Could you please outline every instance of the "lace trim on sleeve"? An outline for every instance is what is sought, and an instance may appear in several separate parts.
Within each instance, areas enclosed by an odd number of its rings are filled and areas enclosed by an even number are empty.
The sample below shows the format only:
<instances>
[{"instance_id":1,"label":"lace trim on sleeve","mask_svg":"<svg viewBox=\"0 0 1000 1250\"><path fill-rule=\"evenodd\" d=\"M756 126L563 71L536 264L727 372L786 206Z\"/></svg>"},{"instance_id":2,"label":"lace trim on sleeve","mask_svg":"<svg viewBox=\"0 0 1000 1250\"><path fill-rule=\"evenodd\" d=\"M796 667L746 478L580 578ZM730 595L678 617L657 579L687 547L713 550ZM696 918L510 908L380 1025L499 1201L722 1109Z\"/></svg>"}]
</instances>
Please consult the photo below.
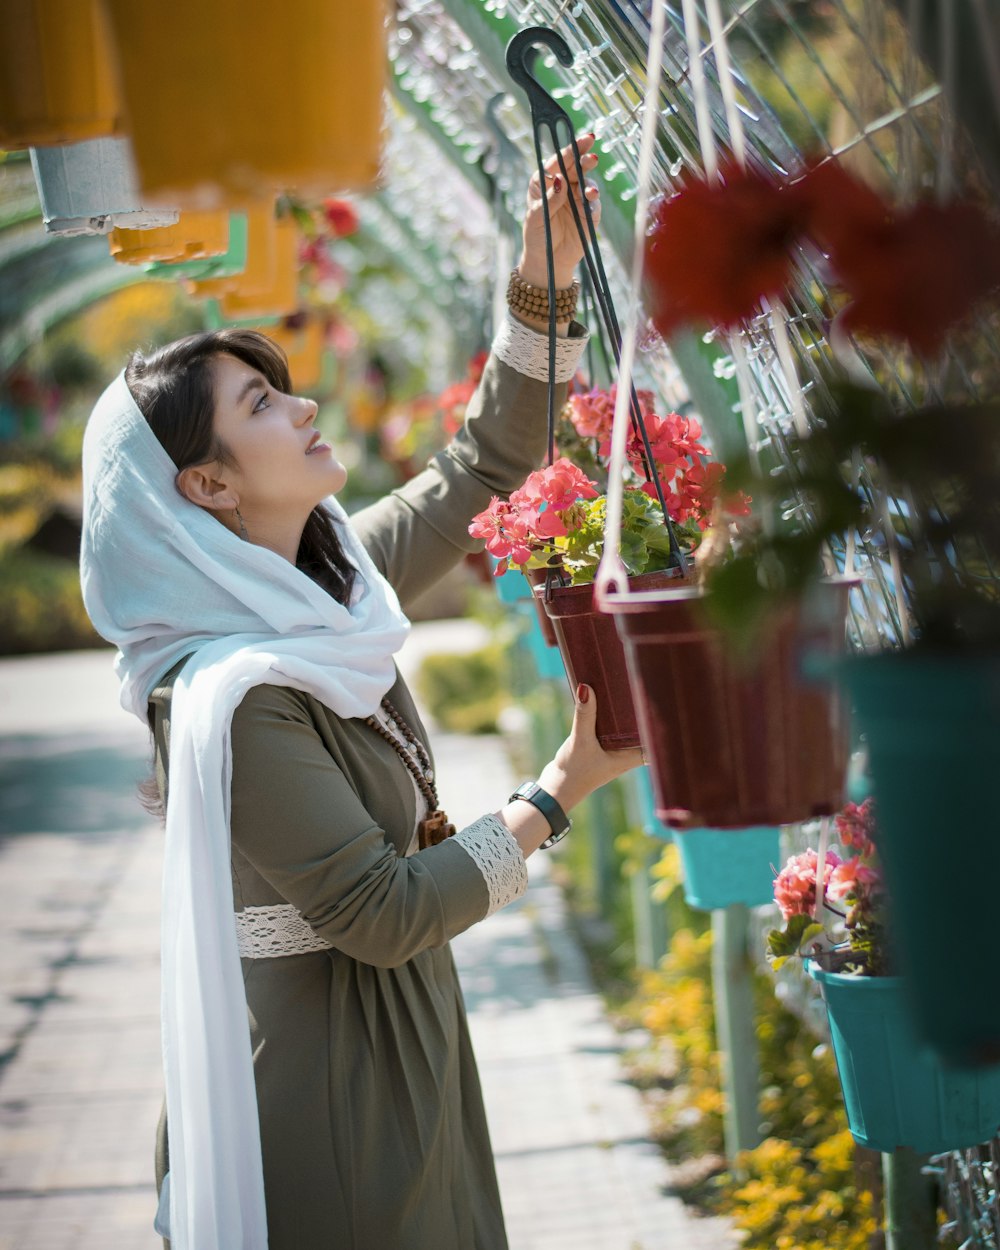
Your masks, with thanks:
<instances>
[{"instance_id":1,"label":"lace trim on sleeve","mask_svg":"<svg viewBox=\"0 0 1000 1250\"><path fill-rule=\"evenodd\" d=\"M486 882L490 899L487 915L491 915L521 896L527 888L528 878L524 857L520 847L511 833L497 816L489 813L457 833L452 838L470 855Z\"/></svg>"},{"instance_id":2,"label":"lace trim on sleeve","mask_svg":"<svg viewBox=\"0 0 1000 1250\"><path fill-rule=\"evenodd\" d=\"M508 314L502 322L493 343L493 355L521 374L543 382L548 382L548 336L531 329ZM573 377L590 336L586 332L578 337L557 338L555 378L557 383L567 382Z\"/></svg>"}]
</instances>

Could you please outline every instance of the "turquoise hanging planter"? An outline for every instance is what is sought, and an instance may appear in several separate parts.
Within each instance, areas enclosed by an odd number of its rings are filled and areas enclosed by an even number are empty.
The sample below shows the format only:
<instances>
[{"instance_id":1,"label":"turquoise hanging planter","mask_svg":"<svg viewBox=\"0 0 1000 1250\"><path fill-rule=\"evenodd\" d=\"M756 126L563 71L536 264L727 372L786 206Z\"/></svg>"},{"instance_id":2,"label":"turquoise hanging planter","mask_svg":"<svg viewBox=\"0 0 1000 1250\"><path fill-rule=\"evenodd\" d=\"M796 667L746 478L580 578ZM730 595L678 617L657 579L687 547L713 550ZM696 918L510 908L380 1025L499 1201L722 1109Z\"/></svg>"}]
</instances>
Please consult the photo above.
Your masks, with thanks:
<instances>
[{"instance_id":1,"label":"turquoise hanging planter","mask_svg":"<svg viewBox=\"0 0 1000 1250\"><path fill-rule=\"evenodd\" d=\"M937 1153L970 1147L990 1140L1000 1127L1000 1068L956 1069L946 1067L931 1049L921 1046L908 1013L901 977L859 977L826 972L807 960L807 971L822 987L851 1132L859 1144L881 1152L891 1152L902 1145L920 1153Z\"/></svg>"},{"instance_id":2,"label":"turquoise hanging planter","mask_svg":"<svg viewBox=\"0 0 1000 1250\"><path fill-rule=\"evenodd\" d=\"M690 907L710 911L736 904L759 906L773 902L773 885L776 873L780 868L780 830L776 827L765 826L734 830L693 829L673 834L679 849L683 867L685 898Z\"/></svg>"},{"instance_id":3,"label":"turquoise hanging planter","mask_svg":"<svg viewBox=\"0 0 1000 1250\"><path fill-rule=\"evenodd\" d=\"M512 604L523 601L531 602L533 598L531 587L526 577L521 573L515 570L510 570L504 574L494 578L494 582L499 600L503 603Z\"/></svg>"},{"instance_id":4,"label":"turquoise hanging planter","mask_svg":"<svg viewBox=\"0 0 1000 1250\"><path fill-rule=\"evenodd\" d=\"M921 656L903 652L869 656L845 663L841 670L867 744L879 826L879 850L892 903L892 922L899 963L919 1034L948 1062L971 1065L1000 1062L1000 993L996 993L996 922L1000 859L997 776L1000 753L1000 656L964 657Z\"/></svg>"},{"instance_id":5,"label":"turquoise hanging planter","mask_svg":"<svg viewBox=\"0 0 1000 1250\"><path fill-rule=\"evenodd\" d=\"M146 272L153 277L175 279L204 280L231 277L241 274L246 269L248 232L246 212L231 212L229 216L229 243L226 251L221 255L176 262L152 262L146 265Z\"/></svg>"},{"instance_id":6,"label":"turquoise hanging planter","mask_svg":"<svg viewBox=\"0 0 1000 1250\"><path fill-rule=\"evenodd\" d=\"M565 670L560 652L556 649L549 646L545 640L534 604L531 599L529 586L529 600L516 601L518 605L516 609L522 624L521 638L541 678L565 680ZM528 583L521 576L519 580Z\"/></svg>"}]
</instances>

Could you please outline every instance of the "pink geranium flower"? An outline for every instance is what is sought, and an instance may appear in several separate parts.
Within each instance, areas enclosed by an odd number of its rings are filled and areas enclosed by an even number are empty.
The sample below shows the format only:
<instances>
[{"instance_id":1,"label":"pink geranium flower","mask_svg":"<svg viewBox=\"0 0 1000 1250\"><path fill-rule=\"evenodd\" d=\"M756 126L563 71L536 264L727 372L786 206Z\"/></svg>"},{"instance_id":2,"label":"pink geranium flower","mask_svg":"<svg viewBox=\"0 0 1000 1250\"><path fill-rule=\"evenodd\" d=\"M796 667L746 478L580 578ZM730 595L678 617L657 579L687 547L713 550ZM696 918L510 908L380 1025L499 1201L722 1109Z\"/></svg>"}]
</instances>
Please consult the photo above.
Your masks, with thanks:
<instances>
[{"instance_id":1,"label":"pink geranium flower","mask_svg":"<svg viewBox=\"0 0 1000 1250\"><path fill-rule=\"evenodd\" d=\"M854 856L840 863L831 873L827 890L829 896L833 901L858 900L867 897L878 890L882 890L882 875L876 867L864 863L860 856Z\"/></svg>"},{"instance_id":2,"label":"pink geranium flower","mask_svg":"<svg viewBox=\"0 0 1000 1250\"><path fill-rule=\"evenodd\" d=\"M811 915L815 909L818 856L814 849L810 848L800 854L791 857L776 878L774 884L774 898L786 921L795 915ZM843 862L834 851L827 851L824 872L824 890L828 889L833 872Z\"/></svg>"},{"instance_id":3,"label":"pink geranium flower","mask_svg":"<svg viewBox=\"0 0 1000 1250\"><path fill-rule=\"evenodd\" d=\"M499 559L521 565L529 561L532 553L554 538L564 536L569 532L568 524L576 528L582 520L578 506L581 500L597 498L597 487L580 469L562 457L547 468L531 473L521 488L513 492L507 502L494 497L487 508L475 516L468 528L470 535L484 540L488 551Z\"/></svg>"},{"instance_id":4,"label":"pink geranium flower","mask_svg":"<svg viewBox=\"0 0 1000 1250\"><path fill-rule=\"evenodd\" d=\"M874 799L869 797L860 804L848 803L842 812L834 818L843 845L852 847L865 856L871 856L875 848L875 814Z\"/></svg>"}]
</instances>

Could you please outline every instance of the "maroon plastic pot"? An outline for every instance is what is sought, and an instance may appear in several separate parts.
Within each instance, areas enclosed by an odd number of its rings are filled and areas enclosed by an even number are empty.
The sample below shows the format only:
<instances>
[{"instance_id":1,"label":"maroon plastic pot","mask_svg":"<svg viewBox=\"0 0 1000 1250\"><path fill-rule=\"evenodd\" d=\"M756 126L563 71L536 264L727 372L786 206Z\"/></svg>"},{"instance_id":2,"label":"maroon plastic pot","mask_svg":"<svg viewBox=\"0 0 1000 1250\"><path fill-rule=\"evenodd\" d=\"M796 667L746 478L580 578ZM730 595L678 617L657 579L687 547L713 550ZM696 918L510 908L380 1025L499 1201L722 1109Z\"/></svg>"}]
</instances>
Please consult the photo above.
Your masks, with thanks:
<instances>
[{"instance_id":1,"label":"maroon plastic pot","mask_svg":"<svg viewBox=\"0 0 1000 1250\"><path fill-rule=\"evenodd\" d=\"M594 583L572 586L552 586L550 598L546 599L544 580L533 588L536 600L543 603L565 666L571 691L583 682L593 688L597 699L597 737L602 747L610 751L640 746L639 731L623 646L613 618L597 610L593 602ZM629 586L635 589L661 589L675 583L679 575L676 570L642 574L629 580Z\"/></svg>"},{"instance_id":2,"label":"maroon plastic pot","mask_svg":"<svg viewBox=\"0 0 1000 1250\"><path fill-rule=\"evenodd\" d=\"M554 626L545 609L543 601L536 595L534 600L535 607L543 637L547 645L555 648L558 644ZM525 575L531 585L533 591L536 586L544 587L547 575L547 570L543 568L537 569L525 569Z\"/></svg>"},{"instance_id":3,"label":"maroon plastic pot","mask_svg":"<svg viewBox=\"0 0 1000 1250\"><path fill-rule=\"evenodd\" d=\"M789 823L837 812L843 806L849 745L848 713L833 682L807 679L802 672L803 655L833 658L843 652L848 591L855 580L841 577L823 582L807 608L791 608L769 625L756 654L742 661L702 614L699 591L692 587L665 590L647 604L624 598L609 608L622 639L643 747L650 765L657 817L673 828L738 828Z\"/></svg>"}]
</instances>

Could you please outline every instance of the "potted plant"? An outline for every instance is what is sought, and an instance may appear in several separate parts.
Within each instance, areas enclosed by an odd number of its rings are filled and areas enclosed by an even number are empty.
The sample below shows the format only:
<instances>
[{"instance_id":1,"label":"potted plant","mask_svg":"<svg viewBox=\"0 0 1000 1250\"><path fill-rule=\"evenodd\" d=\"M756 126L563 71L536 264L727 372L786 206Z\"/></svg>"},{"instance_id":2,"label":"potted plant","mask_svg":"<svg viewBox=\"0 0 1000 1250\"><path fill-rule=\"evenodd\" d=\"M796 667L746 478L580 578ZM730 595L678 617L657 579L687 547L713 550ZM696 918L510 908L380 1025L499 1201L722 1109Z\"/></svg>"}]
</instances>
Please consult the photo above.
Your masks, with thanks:
<instances>
[{"instance_id":1,"label":"potted plant","mask_svg":"<svg viewBox=\"0 0 1000 1250\"><path fill-rule=\"evenodd\" d=\"M882 835L875 821L875 800L871 797L859 805L849 804L835 820L846 855L827 850L820 872L818 852L812 848L790 858L774 880L774 896L784 923L768 935L768 956L775 969L796 955L804 956L807 973L821 985L851 1132L860 1144L887 1153L903 1145L919 1153L935 1153L972 1146L991 1139L1000 1127L1000 1068L951 1069L920 1041L909 1011L903 980L895 972L895 948L889 945L888 894L879 857ZM929 929L938 929L933 912L926 917Z\"/></svg>"},{"instance_id":2,"label":"potted plant","mask_svg":"<svg viewBox=\"0 0 1000 1250\"><path fill-rule=\"evenodd\" d=\"M534 473L506 501L496 497L470 524L470 534L486 540L486 549L499 560L497 572L501 577L512 564L534 582L534 593L552 626L571 688L583 681L598 693L597 736L606 750L639 746L639 734L623 649L612 619L599 611L593 603L593 582L603 551L606 499L601 480L605 475L615 391L596 389L569 397L558 436L560 449L573 452L572 460L564 454ZM651 392L638 393L652 460L673 525L673 543L653 483L642 479L649 470L650 455L637 433L629 446L630 483L625 492L625 520L620 554L635 589L645 590L667 586L680 578L674 543L691 553L698 544L721 481L722 467L710 462L710 452L699 441L701 430L696 420L673 413L657 416ZM590 477L574 460L582 460L596 476Z\"/></svg>"},{"instance_id":3,"label":"potted plant","mask_svg":"<svg viewBox=\"0 0 1000 1250\"><path fill-rule=\"evenodd\" d=\"M907 979L922 1037L958 1064L1000 1060L1000 998L982 989L992 981L994 882L1000 878L992 775L1000 750L1000 552L1000 368L988 349L1000 286L1000 229L988 209L967 198L897 207L829 161L779 185L754 173L732 173L730 186L696 189L699 231L716 221L743 232L742 267L742 306L720 304L705 279L688 299L669 264L693 227L663 211L655 275L667 321L708 317L733 326L759 299L791 282L799 244L818 254L837 282L833 343L846 331L858 337L869 358L849 373L832 359L829 385L818 389L809 433L788 440L787 454L758 471L749 459L730 463L731 476L776 513L793 503L805 521L760 529L730 559L709 570L707 603L718 621L742 631L795 603L818 582L822 551L852 533L867 533L898 624L897 646L851 658L837 667L864 735L880 818L880 850L891 892L900 972ZM954 854L940 856L940 838L954 830ZM749 238L768 241L754 252ZM906 378L906 396L894 381ZM732 196L742 196L742 217Z\"/></svg>"}]
</instances>

